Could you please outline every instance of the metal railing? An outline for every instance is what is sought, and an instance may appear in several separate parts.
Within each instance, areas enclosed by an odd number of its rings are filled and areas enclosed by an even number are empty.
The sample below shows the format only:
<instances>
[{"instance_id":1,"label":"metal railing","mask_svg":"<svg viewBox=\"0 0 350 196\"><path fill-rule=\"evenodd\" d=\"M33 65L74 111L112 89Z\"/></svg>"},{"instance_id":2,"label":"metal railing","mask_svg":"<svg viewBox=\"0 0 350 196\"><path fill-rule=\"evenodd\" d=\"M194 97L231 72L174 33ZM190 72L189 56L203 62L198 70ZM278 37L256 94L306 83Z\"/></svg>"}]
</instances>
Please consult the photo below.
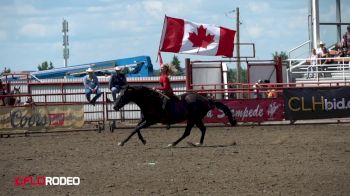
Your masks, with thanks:
<instances>
[{"instance_id":1,"label":"metal railing","mask_svg":"<svg viewBox=\"0 0 350 196\"><path fill-rule=\"evenodd\" d=\"M307 44L308 44L312 41L311 40L307 40L309 41L306 41L303 43L288 51L288 58L291 58L291 54L299 49Z\"/></svg>"},{"instance_id":2,"label":"metal railing","mask_svg":"<svg viewBox=\"0 0 350 196\"><path fill-rule=\"evenodd\" d=\"M287 82L293 82L299 79L305 80L304 79L320 81L321 79L324 80L350 80L350 57L335 57L333 58L317 58L316 60L304 59L288 59L289 67L287 70Z\"/></svg>"}]
</instances>

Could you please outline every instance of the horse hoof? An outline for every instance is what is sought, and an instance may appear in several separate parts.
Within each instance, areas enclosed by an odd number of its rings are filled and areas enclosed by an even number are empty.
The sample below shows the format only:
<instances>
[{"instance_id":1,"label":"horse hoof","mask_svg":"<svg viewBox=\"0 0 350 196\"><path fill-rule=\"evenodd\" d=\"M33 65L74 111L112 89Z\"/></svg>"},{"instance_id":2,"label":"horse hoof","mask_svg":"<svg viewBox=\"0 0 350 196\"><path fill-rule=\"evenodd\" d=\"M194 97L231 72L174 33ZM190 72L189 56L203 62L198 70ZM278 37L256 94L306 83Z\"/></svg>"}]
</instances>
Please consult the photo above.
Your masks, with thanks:
<instances>
[{"instance_id":1,"label":"horse hoof","mask_svg":"<svg viewBox=\"0 0 350 196\"><path fill-rule=\"evenodd\" d=\"M143 140L142 142L145 146L146 144L146 140Z\"/></svg>"},{"instance_id":2,"label":"horse hoof","mask_svg":"<svg viewBox=\"0 0 350 196\"><path fill-rule=\"evenodd\" d=\"M124 143L122 142L118 142L118 146L124 146Z\"/></svg>"},{"instance_id":3,"label":"horse hoof","mask_svg":"<svg viewBox=\"0 0 350 196\"><path fill-rule=\"evenodd\" d=\"M187 142L188 144L189 145L193 147L198 147L203 145L200 143Z\"/></svg>"},{"instance_id":4,"label":"horse hoof","mask_svg":"<svg viewBox=\"0 0 350 196\"><path fill-rule=\"evenodd\" d=\"M169 144L165 147L167 148L171 148L175 146L173 144Z\"/></svg>"}]
</instances>

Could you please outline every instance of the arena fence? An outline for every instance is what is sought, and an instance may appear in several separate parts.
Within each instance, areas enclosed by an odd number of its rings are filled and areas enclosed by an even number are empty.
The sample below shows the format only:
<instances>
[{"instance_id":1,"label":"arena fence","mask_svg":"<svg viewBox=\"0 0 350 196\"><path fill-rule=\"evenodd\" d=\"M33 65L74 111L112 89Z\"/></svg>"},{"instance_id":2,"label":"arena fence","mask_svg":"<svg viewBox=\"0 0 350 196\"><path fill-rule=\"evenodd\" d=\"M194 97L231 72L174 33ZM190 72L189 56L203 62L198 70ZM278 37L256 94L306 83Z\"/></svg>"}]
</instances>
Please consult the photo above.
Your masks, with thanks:
<instances>
[{"instance_id":1,"label":"arena fence","mask_svg":"<svg viewBox=\"0 0 350 196\"><path fill-rule=\"evenodd\" d=\"M197 84L191 86L197 86L199 90L186 90L186 82L184 76L170 78L176 94L180 94L193 91L214 99L217 97L224 97L219 100L228 105L239 122L248 122L259 123L269 121L279 121L290 120L291 122L297 120L331 118L349 117L350 102L348 92L350 92L349 82L344 81L336 82L281 83L253 84L234 83L224 84ZM94 107L88 103L85 98L83 85L81 80L68 80L58 79L43 82L23 81L10 82L10 88L17 87L21 87L21 94L1 96L0 100L7 97L17 97L21 98L21 103L14 106L0 107L3 113L10 112L9 116L0 118L0 122L5 122L5 118L11 118L12 111L17 111L17 108L33 108L33 112L38 111L34 108L49 107L54 108L79 106L82 108L84 127L77 127L82 128L86 127L101 131L105 129L107 123L112 131L116 128L128 127L128 124L134 124L140 120L141 116L141 112L137 105L133 104L128 104L121 110L117 112L113 110L112 97L106 80L101 79L101 89L103 94ZM61 128L63 115L56 111L47 114L49 120L47 126L37 127L49 130L51 125L55 128ZM228 123L222 112L218 110L211 110L204 119L206 123ZM129 85L141 85L151 87L158 86L159 77L146 78L148 79L140 78L132 80L128 79ZM0 127L0 136L9 131L19 127ZM33 103L28 105L23 104L28 98L32 98ZM30 133L32 130L25 126L20 129L28 129ZM74 113L79 113L77 108ZM222 88L225 84L228 88ZM67 114L68 117L74 114ZM244 97L239 99L236 97Z\"/></svg>"}]
</instances>

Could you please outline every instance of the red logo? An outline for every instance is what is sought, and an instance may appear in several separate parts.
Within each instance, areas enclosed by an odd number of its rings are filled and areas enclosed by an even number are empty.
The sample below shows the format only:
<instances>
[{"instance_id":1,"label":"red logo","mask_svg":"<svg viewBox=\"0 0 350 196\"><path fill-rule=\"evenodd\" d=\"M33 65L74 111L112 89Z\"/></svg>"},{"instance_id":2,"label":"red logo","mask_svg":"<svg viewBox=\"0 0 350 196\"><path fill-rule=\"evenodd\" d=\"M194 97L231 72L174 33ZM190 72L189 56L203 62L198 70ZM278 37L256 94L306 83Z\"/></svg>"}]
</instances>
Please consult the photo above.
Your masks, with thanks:
<instances>
[{"instance_id":1,"label":"red logo","mask_svg":"<svg viewBox=\"0 0 350 196\"><path fill-rule=\"evenodd\" d=\"M15 178L15 185L18 186L23 186L27 184L35 185L44 186L46 181L46 177L42 176L36 177L38 178L33 178L33 176L26 176L22 177L20 176Z\"/></svg>"},{"instance_id":2,"label":"red logo","mask_svg":"<svg viewBox=\"0 0 350 196\"><path fill-rule=\"evenodd\" d=\"M64 113L52 113L54 114L49 114L50 121L50 125L57 126L63 126L64 124Z\"/></svg>"}]
</instances>

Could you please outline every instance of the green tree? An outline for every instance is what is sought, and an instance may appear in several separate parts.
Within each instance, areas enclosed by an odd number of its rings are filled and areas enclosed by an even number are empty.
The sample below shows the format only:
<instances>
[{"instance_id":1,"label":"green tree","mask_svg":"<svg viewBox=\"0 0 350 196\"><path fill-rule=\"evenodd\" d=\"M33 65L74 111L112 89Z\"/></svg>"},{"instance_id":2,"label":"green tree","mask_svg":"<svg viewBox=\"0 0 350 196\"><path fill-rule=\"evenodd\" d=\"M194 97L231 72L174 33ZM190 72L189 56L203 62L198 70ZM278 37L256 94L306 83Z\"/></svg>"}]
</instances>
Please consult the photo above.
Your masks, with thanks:
<instances>
[{"instance_id":1,"label":"green tree","mask_svg":"<svg viewBox=\"0 0 350 196\"><path fill-rule=\"evenodd\" d=\"M49 63L46 61L38 65L38 70L40 71L52 69L54 68L53 64L50 60L50 63Z\"/></svg>"},{"instance_id":2,"label":"green tree","mask_svg":"<svg viewBox=\"0 0 350 196\"><path fill-rule=\"evenodd\" d=\"M228 83L233 83L237 82L237 78L236 80L237 74L237 70L235 69L229 69L227 74L228 76L227 75L228 79ZM241 69L241 82L244 83L248 82L247 79L247 70L245 69Z\"/></svg>"},{"instance_id":3,"label":"green tree","mask_svg":"<svg viewBox=\"0 0 350 196\"><path fill-rule=\"evenodd\" d=\"M281 51L279 54L276 50L275 53L272 53L272 56L275 61L276 61L278 57L281 57L282 58L282 62L283 61L288 59L288 56L286 52L282 51Z\"/></svg>"},{"instance_id":4,"label":"green tree","mask_svg":"<svg viewBox=\"0 0 350 196\"><path fill-rule=\"evenodd\" d=\"M179 75L184 75L184 72L183 67L182 69L180 65L181 63L176 55L174 55L172 60L170 64L176 68L177 72L177 73L173 75L181 76Z\"/></svg>"},{"instance_id":5,"label":"green tree","mask_svg":"<svg viewBox=\"0 0 350 196\"><path fill-rule=\"evenodd\" d=\"M5 67L3 71L2 71L0 75L5 75L3 74L11 73L11 69L6 67Z\"/></svg>"}]
</instances>

